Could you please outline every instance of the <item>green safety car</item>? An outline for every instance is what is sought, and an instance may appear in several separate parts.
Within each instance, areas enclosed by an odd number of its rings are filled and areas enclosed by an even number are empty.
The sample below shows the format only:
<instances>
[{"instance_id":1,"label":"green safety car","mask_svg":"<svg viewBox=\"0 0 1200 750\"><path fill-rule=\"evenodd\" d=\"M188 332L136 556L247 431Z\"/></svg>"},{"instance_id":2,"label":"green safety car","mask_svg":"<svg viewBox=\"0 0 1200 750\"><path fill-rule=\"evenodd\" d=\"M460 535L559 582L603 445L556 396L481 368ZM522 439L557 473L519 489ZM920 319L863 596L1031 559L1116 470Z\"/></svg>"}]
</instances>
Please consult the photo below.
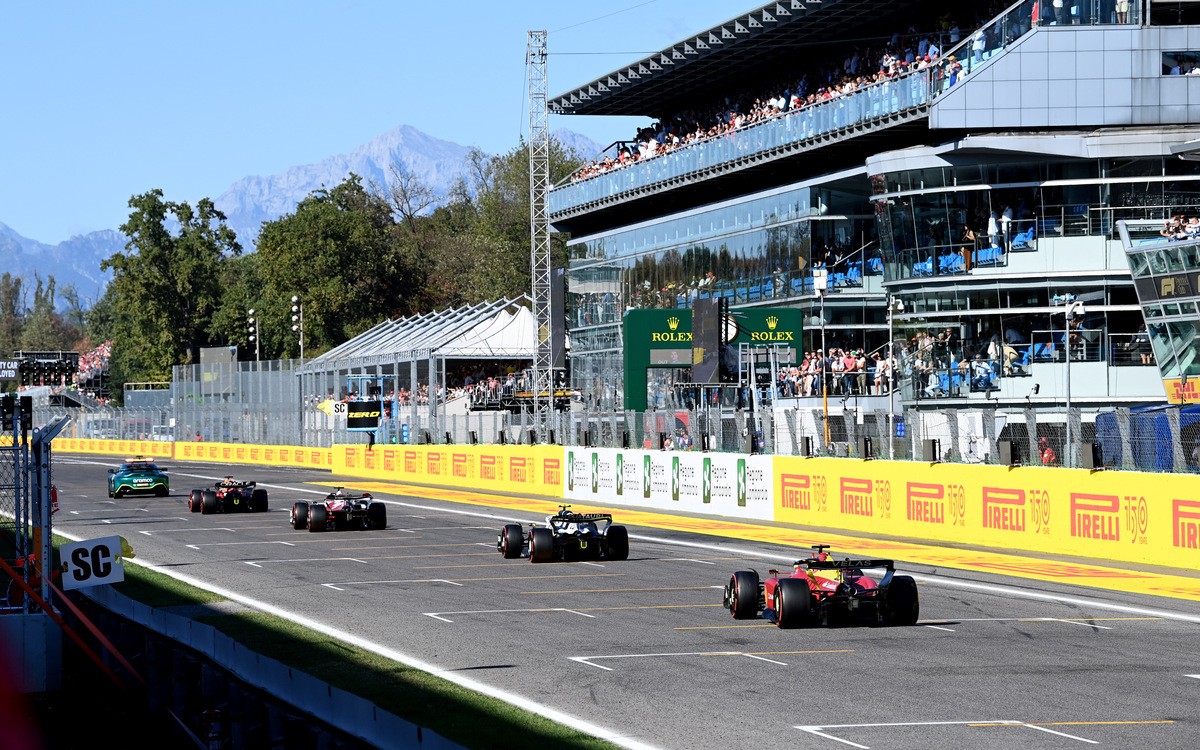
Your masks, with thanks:
<instances>
[{"instance_id":1,"label":"green safety car","mask_svg":"<svg viewBox=\"0 0 1200 750\"><path fill-rule=\"evenodd\" d=\"M170 491L169 478L165 470L151 460L141 456L135 456L125 461L117 469L108 469L108 496L117 498L132 494L152 494L158 496L168 496Z\"/></svg>"}]
</instances>

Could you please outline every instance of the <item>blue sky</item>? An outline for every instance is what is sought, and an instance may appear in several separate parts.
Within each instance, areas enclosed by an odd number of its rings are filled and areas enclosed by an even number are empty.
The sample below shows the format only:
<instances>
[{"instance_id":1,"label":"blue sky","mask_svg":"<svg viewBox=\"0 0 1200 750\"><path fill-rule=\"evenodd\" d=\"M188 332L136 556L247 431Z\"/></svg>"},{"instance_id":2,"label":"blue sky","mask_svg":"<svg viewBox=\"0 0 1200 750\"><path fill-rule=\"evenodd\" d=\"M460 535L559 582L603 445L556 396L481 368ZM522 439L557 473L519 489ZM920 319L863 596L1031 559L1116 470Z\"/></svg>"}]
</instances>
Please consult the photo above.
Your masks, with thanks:
<instances>
[{"instance_id":1,"label":"blue sky","mask_svg":"<svg viewBox=\"0 0 1200 750\"><path fill-rule=\"evenodd\" d=\"M577 4L559 0L423 2L412 0L212 0L204 3L142 0L13 2L0 5L0 220L23 236L51 244L93 230L117 228L127 217L130 196L160 187L169 201L217 197L241 176L273 174L350 150L399 125L408 124L436 137L496 153L509 151L528 130L524 59L529 29L549 31L548 94L558 94L760 5L753 0L589 0ZM550 128L570 128L604 144L634 134L635 120L551 116Z\"/></svg>"}]
</instances>

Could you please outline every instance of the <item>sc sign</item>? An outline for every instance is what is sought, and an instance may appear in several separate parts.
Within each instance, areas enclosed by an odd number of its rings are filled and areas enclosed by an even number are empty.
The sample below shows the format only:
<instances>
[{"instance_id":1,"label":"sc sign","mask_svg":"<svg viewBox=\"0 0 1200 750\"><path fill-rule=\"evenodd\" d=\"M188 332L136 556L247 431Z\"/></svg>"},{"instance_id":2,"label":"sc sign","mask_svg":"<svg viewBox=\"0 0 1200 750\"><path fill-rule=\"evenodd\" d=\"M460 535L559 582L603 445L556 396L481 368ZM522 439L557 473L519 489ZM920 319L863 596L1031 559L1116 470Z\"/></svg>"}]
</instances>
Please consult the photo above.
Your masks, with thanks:
<instances>
[{"instance_id":1,"label":"sc sign","mask_svg":"<svg viewBox=\"0 0 1200 750\"><path fill-rule=\"evenodd\" d=\"M69 590L124 581L121 539L118 535L63 545L59 548L63 567L62 589Z\"/></svg>"}]
</instances>

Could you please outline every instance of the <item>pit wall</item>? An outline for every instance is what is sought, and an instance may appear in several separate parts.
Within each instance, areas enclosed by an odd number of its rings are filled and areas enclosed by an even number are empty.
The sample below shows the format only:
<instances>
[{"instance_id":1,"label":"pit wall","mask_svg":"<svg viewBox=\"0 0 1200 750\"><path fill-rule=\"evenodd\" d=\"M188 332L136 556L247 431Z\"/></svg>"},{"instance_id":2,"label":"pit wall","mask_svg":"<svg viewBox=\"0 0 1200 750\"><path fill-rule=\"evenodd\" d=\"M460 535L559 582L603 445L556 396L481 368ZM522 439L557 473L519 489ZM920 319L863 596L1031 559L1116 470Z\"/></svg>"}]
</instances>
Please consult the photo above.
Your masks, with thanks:
<instances>
[{"instance_id":1,"label":"pit wall","mask_svg":"<svg viewBox=\"0 0 1200 750\"><path fill-rule=\"evenodd\" d=\"M924 463L555 446L446 445L387 446L337 445L330 449L239 444L57 439L55 451L167 457L188 460L330 469L333 473L372 479L561 498L572 501L708 514L941 542L1200 570L1200 475Z\"/></svg>"}]
</instances>

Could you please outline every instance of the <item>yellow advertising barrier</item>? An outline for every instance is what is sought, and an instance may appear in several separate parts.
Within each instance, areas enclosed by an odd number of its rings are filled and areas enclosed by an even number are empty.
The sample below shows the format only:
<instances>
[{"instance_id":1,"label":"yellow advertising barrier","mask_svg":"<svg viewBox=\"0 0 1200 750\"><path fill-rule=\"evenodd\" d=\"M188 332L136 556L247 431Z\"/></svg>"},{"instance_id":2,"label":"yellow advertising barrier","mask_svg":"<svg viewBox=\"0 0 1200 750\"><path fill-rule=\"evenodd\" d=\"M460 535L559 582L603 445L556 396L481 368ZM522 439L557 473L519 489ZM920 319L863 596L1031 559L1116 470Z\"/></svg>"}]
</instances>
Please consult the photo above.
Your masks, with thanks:
<instances>
[{"instance_id":1,"label":"yellow advertising barrier","mask_svg":"<svg viewBox=\"0 0 1200 750\"><path fill-rule=\"evenodd\" d=\"M333 472L369 478L395 481L399 480L481 490L562 496L564 476L564 452L562 446L494 446L445 445L377 446L369 452L364 445L338 445L333 448Z\"/></svg>"},{"instance_id":2,"label":"yellow advertising barrier","mask_svg":"<svg viewBox=\"0 0 1200 750\"><path fill-rule=\"evenodd\" d=\"M135 440L110 440L58 437L53 440L53 450L58 452L115 455L130 457L139 455L154 458L174 458L174 443L165 441Z\"/></svg>"},{"instance_id":3,"label":"yellow advertising barrier","mask_svg":"<svg viewBox=\"0 0 1200 750\"><path fill-rule=\"evenodd\" d=\"M1200 476L1076 470L1057 468L986 466L775 457L775 521L990 547L1168 566L1200 570Z\"/></svg>"},{"instance_id":4,"label":"yellow advertising barrier","mask_svg":"<svg viewBox=\"0 0 1200 750\"><path fill-rule=\"evenodd\" d=\"M328 448L227 443L191 442L176 443L174 457L178 460L185 460L258 465L288 466L327 469L332 468L332 451Z\"/></svg>"}]
</instances>

